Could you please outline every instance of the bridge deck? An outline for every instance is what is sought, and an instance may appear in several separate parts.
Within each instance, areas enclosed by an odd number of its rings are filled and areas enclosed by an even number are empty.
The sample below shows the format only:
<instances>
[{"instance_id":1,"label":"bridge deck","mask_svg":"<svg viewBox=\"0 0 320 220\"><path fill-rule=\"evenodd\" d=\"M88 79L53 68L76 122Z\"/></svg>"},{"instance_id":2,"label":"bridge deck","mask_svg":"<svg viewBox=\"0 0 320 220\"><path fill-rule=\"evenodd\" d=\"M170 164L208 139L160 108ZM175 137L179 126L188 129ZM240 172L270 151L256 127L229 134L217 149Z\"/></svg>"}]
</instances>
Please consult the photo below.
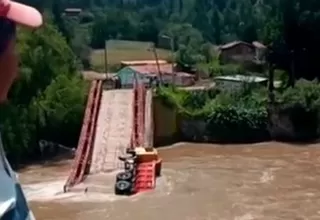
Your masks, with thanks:
<instances>
[{"instance_id":1,"label":"bridge deck","mask_svg":"<svg viewBox=\"0 0 320 220\"><path fill-rule=\"evenodd\" d=\"M133 96L132 90L106 90L108 91L103 91L97 124L95 138L90 170L90 174L105 172L114 170L119 168L123 165L116 158L123 153L130 143L132 128L132 121L133 114L132 110Z\"/></svg>"}]
</instances>

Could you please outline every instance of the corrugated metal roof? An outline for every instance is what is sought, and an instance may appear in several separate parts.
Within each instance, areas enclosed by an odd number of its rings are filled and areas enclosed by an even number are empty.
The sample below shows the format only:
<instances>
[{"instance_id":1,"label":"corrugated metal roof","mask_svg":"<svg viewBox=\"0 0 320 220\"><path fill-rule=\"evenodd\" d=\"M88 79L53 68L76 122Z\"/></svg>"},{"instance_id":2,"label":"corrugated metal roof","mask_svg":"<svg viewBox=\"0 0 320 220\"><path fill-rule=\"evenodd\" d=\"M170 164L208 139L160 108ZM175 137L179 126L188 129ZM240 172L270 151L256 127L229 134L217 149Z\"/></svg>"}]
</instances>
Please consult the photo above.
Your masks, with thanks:
<instances>
[{"instance_id":1,"label":"corrugated metal roof","mask_svg":"<svg viewBox=\"0 0 320 220\"><path fill-rule=\"evenodd\" d=\"M228 43L221 46L220 47L221 50L229 49L236 46L240 44L242 44L246 45L250 47L253 47L253 45L242 41L235 41Z\"/></svg>"},{"instance_id":2,"label":"corrugated metal roof","mask_svg":"<svg viewBox=\"0 0 320 220\"><path fill-rule=\"evenodd\" d=\"M254 47L262 49L266 48L266 46L261 43L257 41L253 41L252 44L246 42L240 41L232 41L234 42L230 42L226 44L220 46L219 49L222 50L229 49L238 45L241 44L251 47Z\"/></svg>"},{"instance_id":3,"label":"corrugated metal roof","mask_svg":"<svg viewBox=\"0 0 320 220\"><path fill-rule=\"evenodd\" d=\"M65 12L76 12L79 13L77 12L82 12L82 9L78 8L67 8L66 7Z\"/></svg>"},{"instance_id":4,"label":"corrugated metal roof","mask_svg":"<svg viewBox=\"0 0 320 220\"><path fill-rule=\"evenodd\" d=\"M130 66L137 65L142 65L157 64L156 60L134 60L130 61L121 61L121 64ZM165 60L158 60L158 63L161 64L166 64L169 63Z\"/></svg>"},{"instance_id":5,"label":"corrugated metal roof","mask_svg":"<svg viewBox=\"0 0 320 220\"><path fill-rule=\"evenodd\" d=\"M157 75L158 75L158 69L157 65L136 65L132 66L129 66L131 69L141 74L144 74L152 76ZM163 75L172 75L173 71L172 70L172 65L170 64L162 64L160 65L159 66L160 70ZM184 72L175 72L176 75L180 76L189 77L194 75Z\"/></svg>"},{"instance_id":6,"label":"corrugated metal roof","mask_svg":"<svg viewBox=\"0 0 320 220\"><path fill-rule=\"evenodd\" d=\"M227 76L220 76L213 78L216 80L225 80L229 81L246 82L254 82L256 83L261 82L268 81L268 79L264 77L254 76L237 75L229 75Z\"/></svg>"},{"instance_id":7,"label":"corrugated metal roof","mask_svg":"<svg viewBox=\"0 0 320 220\"><path fill-rule=\"evenodd\" d=\"M252 42L252 43L256 48L265 49L267 48L265 45L260 42L256 41Z\"/></svg>"},{"instance_id":8,"label":"corrugated metal roof","mask_svg":"<svg viewBox=\"0 0 320 220\"><path fill-rule=\"evenodd\" d=\"M157 74L158 72L158 66L153 64L150 64L146 65L137 65L129 66L130 68L139 73L144 74ZM165 74L166 73L172 73L172 65L170 64L161 64L159 66L161 73Z\"/></svg>"}]
</instances>

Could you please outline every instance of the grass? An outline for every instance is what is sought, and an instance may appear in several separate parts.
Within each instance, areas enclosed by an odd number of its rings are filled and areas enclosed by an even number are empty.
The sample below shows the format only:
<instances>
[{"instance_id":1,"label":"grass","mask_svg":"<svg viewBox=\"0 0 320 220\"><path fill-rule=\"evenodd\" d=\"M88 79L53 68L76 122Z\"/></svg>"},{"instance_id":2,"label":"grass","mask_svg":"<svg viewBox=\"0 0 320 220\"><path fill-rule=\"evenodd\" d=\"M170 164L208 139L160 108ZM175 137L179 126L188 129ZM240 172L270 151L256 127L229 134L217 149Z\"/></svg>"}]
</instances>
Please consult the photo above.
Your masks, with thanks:
<instances>
[{"instance_id":1,"label":"grass","mask_svg":"<svg viewBox=\"0 0 320 220\"><path fill-rule=\"evenodd\" d=\"M108 65L113 66L119 65L121 61L136 60L151 60L155 59L154 55L149 49L152 43L146 42L132 41L112 40L107 42L107 47ZM104 52L103 48L98 50L94 50L91 55L91 63L95 69L104 70ZM158 59L168 59L170 56L170 51L163 49L157 49Z\"/></svg>"}]
</instances>

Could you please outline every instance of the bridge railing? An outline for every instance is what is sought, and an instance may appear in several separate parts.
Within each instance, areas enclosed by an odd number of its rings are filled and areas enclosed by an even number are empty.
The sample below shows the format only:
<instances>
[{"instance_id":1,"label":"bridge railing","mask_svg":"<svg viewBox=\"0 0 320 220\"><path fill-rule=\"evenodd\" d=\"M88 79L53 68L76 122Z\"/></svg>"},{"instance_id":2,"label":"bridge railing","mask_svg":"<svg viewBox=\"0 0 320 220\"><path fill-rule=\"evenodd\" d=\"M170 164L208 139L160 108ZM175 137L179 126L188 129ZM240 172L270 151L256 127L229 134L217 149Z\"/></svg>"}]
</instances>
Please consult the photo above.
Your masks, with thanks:
<instances>
[{"instance_id":1,"label":"bridge railing","mask_svg":"<svg viewBox=\"0 0 320 220\"><path fill-rule=\"evenodd\" d=\"M98 113L99 108L102 94L102 81L92 81L88 96L86 108L82 127L78 144L75 157L73 161L70 173L66 182L63 188L64 192L66 192L72 187L77 184L81 182L88 171L88 168L90 163L93 145Z\"/></svg>"},{"instance_id":2,"label":"bridge railing","mask_svg":"<svg viewBox=\"0 0 320 220\"><path fill-rule=\"evenodd\" d=\"M94 141L95 137L97 120L98 118L98 112L99 112L102 95L102 82L101 80L97 82L97 83L94 100L91 117L89 123L87 134L87 140L86 147L84 152L83 159L80 164L81 165L78 177L75 181L75 184L82 182L85 177L89 172L92 157Z\"/></svg>"},{"instance_id":3,"label":"bridge railing","mask_svg":"<svg viewBox=\"0 0 320 220\"><path fill-rule=\"evenodd\" d=\"M133 117L131 145L131 147L135 147L142 146L144 145L145 131L145 112L146 92L146 88L144 84L138 80L136 73L134 76L134 86L133 91L134 95L133 102Z\"/></svg>"}]
</instances>

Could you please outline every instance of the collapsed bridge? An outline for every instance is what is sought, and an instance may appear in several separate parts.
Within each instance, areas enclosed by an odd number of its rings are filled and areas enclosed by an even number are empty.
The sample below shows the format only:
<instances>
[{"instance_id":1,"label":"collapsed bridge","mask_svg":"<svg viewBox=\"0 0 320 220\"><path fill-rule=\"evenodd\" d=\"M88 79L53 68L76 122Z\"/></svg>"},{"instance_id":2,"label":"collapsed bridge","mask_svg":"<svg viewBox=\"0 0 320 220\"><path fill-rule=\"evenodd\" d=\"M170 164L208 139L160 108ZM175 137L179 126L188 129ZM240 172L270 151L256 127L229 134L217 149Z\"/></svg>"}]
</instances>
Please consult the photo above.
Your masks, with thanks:
<instances>
[{"instance_id":1,"label":"collapsed bridge","mask_svg":"<svg viewBox=\"0 0 320 220\"><path fill-rule=\"evenodd\" d=\"M136 83L133 89L104 89L102 80L91 82L84 118L77 149L68 178L64 186L64 192L69 191L77 185L83 182L87 176L93 174L97 175L108 172L120 169L124 165L117 159L120 155L124 154L127 148L146 147L153 146L152 95L152 91L147 89L142 85ZM143 177L143 175L139 175L142 179L136 181L140 183L138 190L143 190L150 189L155 187L155 174L148 177ZM146 172L143 167L154 169L155 164L151 165L142 164L138 169L142 172ZM143 184L143 182L151 182L154 184Z\"/></svg>"}]
</instances>

